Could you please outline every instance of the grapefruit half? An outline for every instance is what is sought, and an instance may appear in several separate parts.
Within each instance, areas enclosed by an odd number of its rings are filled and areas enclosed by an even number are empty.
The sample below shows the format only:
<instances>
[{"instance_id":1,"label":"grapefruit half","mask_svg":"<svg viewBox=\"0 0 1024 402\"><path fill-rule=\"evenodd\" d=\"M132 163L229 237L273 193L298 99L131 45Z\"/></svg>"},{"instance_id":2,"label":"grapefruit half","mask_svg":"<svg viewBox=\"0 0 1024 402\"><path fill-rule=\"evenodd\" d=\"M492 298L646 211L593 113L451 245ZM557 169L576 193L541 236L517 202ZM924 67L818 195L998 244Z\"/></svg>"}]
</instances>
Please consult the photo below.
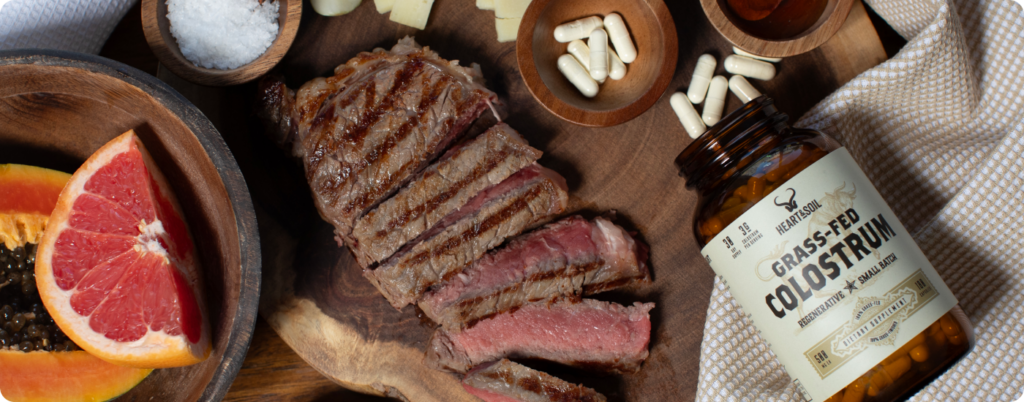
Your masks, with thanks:
<instances>
[{"instance_id":1,"label":"grapefruit half","mask_svg":"<svg viewBox=\"0 0 1024 402\"><path fill-rule=\"evenodd\" d=\"M197 363L210 356L211 344L194 245L179 206L167 182L132 130L112 140L97 151L75 172L61 193L38 248L36 260L36 281L42 301L57 324L75 343L93 355L114 364L145 368L177 367Z\"/></svg>"}]
</instances>

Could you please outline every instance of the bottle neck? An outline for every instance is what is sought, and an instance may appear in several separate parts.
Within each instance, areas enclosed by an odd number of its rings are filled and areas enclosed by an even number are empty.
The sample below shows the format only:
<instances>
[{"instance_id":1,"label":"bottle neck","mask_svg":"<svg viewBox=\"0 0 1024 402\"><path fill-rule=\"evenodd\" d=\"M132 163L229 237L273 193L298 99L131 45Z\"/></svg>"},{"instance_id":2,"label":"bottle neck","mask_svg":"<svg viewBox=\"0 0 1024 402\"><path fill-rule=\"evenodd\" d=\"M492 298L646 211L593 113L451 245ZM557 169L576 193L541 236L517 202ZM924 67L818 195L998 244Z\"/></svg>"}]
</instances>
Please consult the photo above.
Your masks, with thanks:
<instances>
[{"instance_id":1,"label":"bottle neck","mask_svg":"<svg viewBox=\"0 0 1024 402\"><path fill-rule=\"evenodd\" d=\"M703 192L714 185L730 178L756 159L756 155L767 152L776 145L781 137L789 131L788 116L775 108L773 99L762 96L747 103L742 107L728 115L689 145L675 160L680 176L685 177L687 188Z\"/></svg>"}]
</instances>

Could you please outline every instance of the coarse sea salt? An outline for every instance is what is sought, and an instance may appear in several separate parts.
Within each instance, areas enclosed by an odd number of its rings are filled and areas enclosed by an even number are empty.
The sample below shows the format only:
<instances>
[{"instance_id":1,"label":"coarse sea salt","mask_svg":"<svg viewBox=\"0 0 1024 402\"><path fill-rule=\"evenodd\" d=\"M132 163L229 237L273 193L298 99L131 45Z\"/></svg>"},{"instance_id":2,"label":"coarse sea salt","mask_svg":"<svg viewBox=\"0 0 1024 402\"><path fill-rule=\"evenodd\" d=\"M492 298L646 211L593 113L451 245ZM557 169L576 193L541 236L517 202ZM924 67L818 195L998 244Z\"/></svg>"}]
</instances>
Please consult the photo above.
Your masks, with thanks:
<instances>
[{"instance_id":1,"label":"coarse sea salt","mask_svg":"<svg viewBox=\"0 0 1024 402\"><path fill-rule=\"evenodd\" d=\"M253 61L265 52L277 36L279 28L278 24L279 6L278 1L265 0L261 6L259 0L167 0L167 15L170 25L170 32L176 40L183 56L196 65L204 68L233 69Z\"/></svg>"}]
</instances>

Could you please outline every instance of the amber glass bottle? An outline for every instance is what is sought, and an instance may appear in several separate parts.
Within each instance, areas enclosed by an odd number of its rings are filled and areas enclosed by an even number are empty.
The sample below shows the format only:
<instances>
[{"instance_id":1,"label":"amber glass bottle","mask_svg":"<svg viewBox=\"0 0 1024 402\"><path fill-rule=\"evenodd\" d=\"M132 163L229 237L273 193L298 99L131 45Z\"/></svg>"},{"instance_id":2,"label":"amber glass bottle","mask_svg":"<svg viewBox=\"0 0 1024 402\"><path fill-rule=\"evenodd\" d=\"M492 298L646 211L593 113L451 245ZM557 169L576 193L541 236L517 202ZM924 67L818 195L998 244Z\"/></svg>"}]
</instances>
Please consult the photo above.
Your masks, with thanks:
<instances>
[{"instance_id":1,"label":"amber glass bottle","mask_svg":"<svg viewBox=\"0 0 1024 402\"><path fill-rule=\"evenodd\" d=\"M675 160L688 188L699 193L692 231L708 262L725 282L807 399L834 401L891 401L905 397L946 370L967 353L973 341L971 325L940 278L866 177L838 143L817 131L789 127L786 115L778 112L770 98L759 97L730 114L687 147Z\"/></svg>"}]
</instances>

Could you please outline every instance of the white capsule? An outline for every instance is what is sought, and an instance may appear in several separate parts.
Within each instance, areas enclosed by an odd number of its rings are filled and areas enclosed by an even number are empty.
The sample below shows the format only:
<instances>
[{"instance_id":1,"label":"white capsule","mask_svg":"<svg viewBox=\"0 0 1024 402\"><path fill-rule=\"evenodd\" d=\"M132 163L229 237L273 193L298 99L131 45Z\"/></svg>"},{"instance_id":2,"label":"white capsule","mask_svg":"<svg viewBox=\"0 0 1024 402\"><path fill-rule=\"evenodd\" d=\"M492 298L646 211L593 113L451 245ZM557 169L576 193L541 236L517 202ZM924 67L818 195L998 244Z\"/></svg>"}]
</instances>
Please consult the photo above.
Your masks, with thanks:
<instances>
[{"instance_id":1,"label":"white capsule","mask_svg":"<svg viewBox=\"0 0 1024 402\"><path fill-rule=\"evenodd\" d=\"M775 67L771 64L766 62L753 59L744 56L734 55L730 55L725 60L725 70L731 73L762 80L769 80L773 78L776 72Z\"/></svg>"},{"instance_id":2,"label":"white capsule","mask_svg":"<svg viewBox=\"0 0 1024 402\"><path fill-rule=\"evenodd\" d=\"M609 60L607 34L604 30L599 28L594 30L591 34L587 43L590 50L590 76L595 80L604 80L608 75Z\"/></svg>"},{"instance_id":3,"label":"white capsule","mask_svg":"<svg viewBox=\"0 0 1024 402\"><path fill-rule=\"evenodd\" d=\"M707 126L714 126L721 118L722 112L724 108L726 94L728 90L728 80L722 76L715 76L712 80L710 84L703 110L702 119Z\"/></svg>"},{"instance_id":4,"label":"white capsule","mask_svg":"<svg viewBox=\"0 0 1024 402\"><path fill-rule=\"evenodd\" d=\"M768 62L776 63L780 62L783 58L774 58L761 56L750 53L738 48L734 46L733 49L735 54Z\"/></svg>"},{"instance_id":5,"label":"white capsule","mask_svg":"<svg viewBox=\"0 0 1024 402\"><path fill-rule=\"evenodd\" d=\"M688 90L687 95L691 103L696 104L703 102L717 63L714 57L708 54L700 56L694 70Z\"/></svg>"},{"instance_id":6,"label":"white capsule","mask_svg":"<svg viewBox=\"0 0 1024 402\"><path fill-rule=\"evenodd\" d=\"M612 13L604 18L604 26L614 47L622 62L627 63L631 63L635 60L637 53L629 33L628 29L620 15L616 13Z\"/></svg>"},{"instance_id":7,"label":"white capsule","mask_svg":"<svg viewBox=\"0 0 1024 402\"><path fill-rule=\"evenodd\" d=\"M625 75L627 71L627 67L614 50L609 50L610 64L608 77L613 80L617 80L622 79Z\"/></svg>"},{"instance_id":8,"label":"white capsule","mask_svg":"<svg viewBox=\"0 0 1024 402\"><path fill-rule=\"evenodd\" d=\"M697 138L706 131L706 127L693 105L689 100L687 95L677 91L670 98L670 104L683 126L691 138Z\"/></svg>"},{"instance_id":9,"label":"white capsule","mask_svg":"<svg viewBox=\"0 0 1024 402\"><path fill-rule=\"evenodd\" d=\"M569 42L573 40L587 38L596 29L603 27L603 22L601 18L596 16L592 16L557 26L554 31L554 36L556 41L564 43Z\"/></svg>"},{"instance_id":10,"label":"white capsule","mask_svg":"<svg viewBox=\"0 0 1024 402\"><path fill-rule=\"evenodd\" d=\"M574 56L581 65L587 70L587 74L590 75L590 51L586 44L581 40L576 39L569 43L567 47L567 51ZM606 80L598 80L599 83L603 84Z\"/></svg>"},{"instance_id":11,"label":"white capsule","mask_svg":"<svg viewBox=\"0 0 1024 402\"><path fill-rule=\"evenodd\" d=\"M758 91L742 76L738 75L734 75L729 80L729 89L745 104L751 100L761 96L762 94Z\"/></svg>"},{"instance_id":12,"label":"white capsule","mask_svg":"<svg viewBox=\"0 0 1024 402\"><path fill-rule=\"evenodd\" d=\"M571 55L565 54L560 56L557 62L559 71L586 97L591 98L595 96L598 92L598 84L591 77L580 63Z\"/></svg>"}]
</instances>

